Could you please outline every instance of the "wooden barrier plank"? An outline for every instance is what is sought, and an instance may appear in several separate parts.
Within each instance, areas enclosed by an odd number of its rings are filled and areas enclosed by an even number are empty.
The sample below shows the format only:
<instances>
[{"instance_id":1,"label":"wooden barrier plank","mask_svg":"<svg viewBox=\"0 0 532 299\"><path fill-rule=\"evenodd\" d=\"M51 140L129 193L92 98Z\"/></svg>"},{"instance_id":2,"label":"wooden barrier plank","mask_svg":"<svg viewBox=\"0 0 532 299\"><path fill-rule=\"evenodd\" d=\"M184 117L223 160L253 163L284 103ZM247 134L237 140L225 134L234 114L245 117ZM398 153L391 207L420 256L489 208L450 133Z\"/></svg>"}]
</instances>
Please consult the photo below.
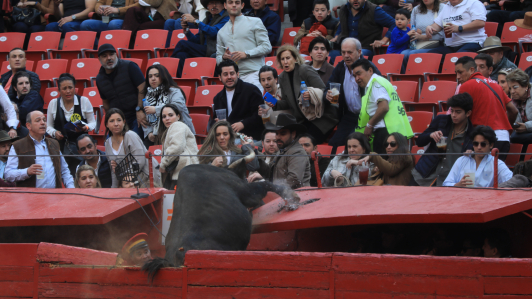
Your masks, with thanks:
<instances>
[{"instance_id":1,"label":"wooden barrier plank","mask_svg":"<svg viewBox=\"0 0 532 299\"><path fill-rule=\"evenodd\" d=\"M324 289L329 289L329 272L289 271L255 270L218 270L204 269L200 270L192 269L188 269L188 285L204 286L251 287L272 287L295 288Z\"/></svg>"},{"instance_id":2,"label":"wooden barrier plank","mask_svg":"<svg viewBox=\"0 0 532 299\"><path fill-rule=\"evenodd\" d=\"M2 296L13 297L33 297L33 282L22 282L16 281L18 282L10 281L0 281L0 288Z\"/></svg>"},{"instance_id":3,"label":"wooden barrier plank","mask_svg":"<svg viewBox=\"0 0 532 299\"><path fill-rule=\"evenodd\" d=\"M460 276L469 277L479 275L478 265L481 261L478 259L451 257L417 256L382 254L362 254L334 253L332 266L336 271L343 272L353 272L376 273L391 274L395 273L406 274L417 274L447 276Z\"/></svg>"},{"instance_id":4,"label":"wooden barrier plank","mask_svg":"<svg viewBox=\"0 0 532 299\"><path fill-rule=\"evenodd\" d=\"M155 298L181 298L181 288L164 287L132 286L125 287L123 286L106 286L90 284L64 283L50 283L45 284L39 283L39 298L122 298L148 299Z\"/></svg>"},{"instance_id":5,"label":"wooden barrier plank","mask_svg":"<svg viewBox=\"0 0 532 299\"><path fill-rule=\"evenodd\" d=\"M30 282L33 281L33 267L26 267L4 266L0 266L0 281L26 281Z\"/></svg>"},{"instance_id":6,"label":"wooden barrier plank","mask_svg":"<svg viewBox=\"0 0 532 299\"><path fill-rule=\"evenodd\" d=\"M116 261L117 253L106 252L78 247L69 246L58 244L44 243L40 243L37 250L36 257L39 262L51 262L63 264L90 265L115 265Z\"/></svg>"},{"instance_id":7,"label":"wooden barrier plank","mask_svg":"<svg viewBox=\"0 0 532 299\"><path fill-rule=\"evenodd\" d=\"M532 259L511 259L504 258L500 259L482 259L482 262L479 267L481 275L486 276L509 276L516 277L514 276L532 277Z\"/></svg>"},{"instance_id":8,"label":"wooden barrier plank","mask_svg":"<svg viewBox=\"0 0 532 299\"><path fill-rule=\"evenodd\" d=\"M113 268L101 267L85 267L57 266L45 264L40 266L40 272L39 283L58 283L67 281L73 283L78 283L114 285L140 285L148 286L150 285L147 279L147 274L141 271L140 268L126 267ZM153 286L165 286L181 288L182 284L182 270L179 268L167 268L158 272L156 278L153 283Z\"/></svg>"},{"instance_id":9,"label":"wooden barrier plank","mask_svg":"<svg viewBox=\"0 0 532 299\"><path fill-rule=\"evenodd\" d=\"M482 297L485 299L532 299L532 296L528 296L512 295L486 295Z\"/></svg>"},{"instance_id":10,"label":"wooden barrier plank","mask_svg":"<svg viewBox=\"0 0 532 299\"><path fill-rule=\"evenodd\" d=\"M0 265L11 266L33 266L36 260L35 256L38 244L0 244L0 256L2 257L0 260Z\"/></svg>"},{"instance_id":11,"label":"wooden barrier plank","mask_svg":"<svg viewBox=\"0 0 532 299\"><path fill-rule=\"evenodd\" d=\"M387 293L405 293L422 294L462 296L474 296L479 295L479 290L481 290L481 285L477 278L468 278L429 276L423 276L383 275L382 274L374 275L365 273L353 274L347 274L337 273L335 286L336 290L347 290L364 292Z\"/></svg>"},{"instance_id":12,"label":"wooden barrier plank","mask_svg":"<svg viewBox=\"0 0 532 299\"><path fill-rule=\"evenodd\" d=\"M480 298L477 296L449 296L429 295L407 294L385 293L369 293L365 292L345 291L339 291L335 293L335 299L350 299L354 298L359 299L467 299L471 299Z\"/></svg>"},{"instance_id":13,"label":"wooden barrier plank","mask_svg":"<svg viewBox=\"0 0 532 299\"><path fill-rule=\"evenodd\" d=\"M186 252L185 262L185 266L189 268L226 269L253 270L276 270L299 271L329 271L332 260L332 253L326 253L287 252L257 252L235 251L191 251Z\"/></svg>"},{"instance_id":14,"label":"wooden barrier plank","mask_svg":"<svg viewBox=\"0 0 532 299\"><path fill-rule=\"evenodd\" d=\"M485 294L491 294L526 295L532 295L532 277L484 277L484 290Z\"/></svg>"},{"instance_id":15,"label":"wooden barrier plank","mask_svg":"<svg viewBox=\"0 0 532 299\"><path fill-rule=\"evenodd\" d=\"M243 299L255 298L268 299L292 299L294 298L303 299L328 298L328 290L316 290L304 289L284 288L280 289L274 288L247 288L243 287L239 288L215 287L196 287L190 286L188 289L188 294L187 299L203 299L207 298L212 299L222 298Z\"/></svg>"}]
</instances>

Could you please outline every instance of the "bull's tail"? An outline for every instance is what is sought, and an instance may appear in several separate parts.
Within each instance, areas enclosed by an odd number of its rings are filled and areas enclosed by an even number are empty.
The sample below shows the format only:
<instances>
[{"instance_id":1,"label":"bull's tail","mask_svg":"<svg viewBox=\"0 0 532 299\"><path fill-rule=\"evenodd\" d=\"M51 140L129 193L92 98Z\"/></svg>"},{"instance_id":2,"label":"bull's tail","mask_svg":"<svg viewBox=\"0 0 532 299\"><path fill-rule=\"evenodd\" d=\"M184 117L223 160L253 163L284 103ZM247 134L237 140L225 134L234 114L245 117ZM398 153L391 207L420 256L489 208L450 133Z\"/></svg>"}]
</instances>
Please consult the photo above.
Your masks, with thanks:
<instances>
[{"instance_id":1,"label":"bull's tail","mask_svg":"<svg viewBox=\"0 0 532 299\"><path fill-rule=\"evenodd\" d=\"M164 267L172 267L173 265L165 259L161 258L155 258L146 263L142 266L142 271L147 272L148 276L148 281L151 283L159 270Z\"/></svg>"}]
</instances>

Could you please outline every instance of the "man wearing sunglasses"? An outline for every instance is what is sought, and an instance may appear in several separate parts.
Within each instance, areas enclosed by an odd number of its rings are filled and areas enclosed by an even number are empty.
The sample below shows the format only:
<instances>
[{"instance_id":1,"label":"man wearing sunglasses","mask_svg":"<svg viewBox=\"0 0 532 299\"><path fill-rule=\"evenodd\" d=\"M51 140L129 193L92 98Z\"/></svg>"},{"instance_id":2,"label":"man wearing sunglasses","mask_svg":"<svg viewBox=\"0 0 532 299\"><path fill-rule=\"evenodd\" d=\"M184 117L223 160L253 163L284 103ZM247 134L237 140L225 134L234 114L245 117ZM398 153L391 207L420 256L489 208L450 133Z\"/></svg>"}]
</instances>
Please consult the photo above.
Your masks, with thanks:
<instances>
[{"instance_id":1,"label":"man wearing sunglasses","mask_svg":"<svg viewBox=\"0 0 532 299\"><path fill-rule=\"evenodd\" d=\"M472 112L473 104L473 99L468 93L455 95L448 100L447 104L451 111L451 115L439 115L434 119L426 130L420 135L416 141L416 145L423 147L428 145L425 154L438 153L437 143L446 137L446 146L445 153L450 155L443 156L429 155L423 155L418 162L412 172L412 178L409 184L411 186L442 186L442 185L453 165L460 156L451 154L463 153L473 149L472 142L469 136L474 128L469 119Z\"/></svg>"},{"instance_id":2,"label":"man wearing sunglasses","mask_svg":"<svg viewBox=\"0 0 532 299\"><path fill-rule=\"evenodd\" d=\"M473 107L470 119L474 127L481 125L489 126L494 130L497 137L494 147L498 148L501 153L508 153L510 146L510 137L509 130L513 130L511 125L515 122L518 111L514 104L497 82L483 76L477 70L477 66L474 59L468 56L465 56L458 59L455 63L455 71L458 80L461 85L458 93L469 93L473 99ZM500 158L503 162L507 155L501 155Z\"/></svg>"}]
</instances>

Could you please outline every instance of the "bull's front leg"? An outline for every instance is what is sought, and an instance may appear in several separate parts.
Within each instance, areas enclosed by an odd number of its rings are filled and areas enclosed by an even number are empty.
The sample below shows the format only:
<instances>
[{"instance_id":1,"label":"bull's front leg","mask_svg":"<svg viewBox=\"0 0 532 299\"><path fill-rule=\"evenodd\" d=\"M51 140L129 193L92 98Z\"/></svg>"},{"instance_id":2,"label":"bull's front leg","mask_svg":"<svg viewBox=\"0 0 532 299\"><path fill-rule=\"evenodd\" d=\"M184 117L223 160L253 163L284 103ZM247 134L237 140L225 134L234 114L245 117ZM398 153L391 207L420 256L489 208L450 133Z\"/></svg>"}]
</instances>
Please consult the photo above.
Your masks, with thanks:
<instances>
[{"instance_id":1,"label":"bull's front leg","mask_svg":"<svg viewBox=\"0 0 532 299\"><path fill-rule=\"evenodd\" d=\"M287 185L279 184L274 184L270 182L266 181L256 182L249 184L251 185L256 184L257 188L263 189L264 194L262 198L264 198L269 190L270 191L275 193L282 197L285 201L286 206L289 210L293 210L297 209L300 201L298 194Z\"/></svg>"}]
</instances>

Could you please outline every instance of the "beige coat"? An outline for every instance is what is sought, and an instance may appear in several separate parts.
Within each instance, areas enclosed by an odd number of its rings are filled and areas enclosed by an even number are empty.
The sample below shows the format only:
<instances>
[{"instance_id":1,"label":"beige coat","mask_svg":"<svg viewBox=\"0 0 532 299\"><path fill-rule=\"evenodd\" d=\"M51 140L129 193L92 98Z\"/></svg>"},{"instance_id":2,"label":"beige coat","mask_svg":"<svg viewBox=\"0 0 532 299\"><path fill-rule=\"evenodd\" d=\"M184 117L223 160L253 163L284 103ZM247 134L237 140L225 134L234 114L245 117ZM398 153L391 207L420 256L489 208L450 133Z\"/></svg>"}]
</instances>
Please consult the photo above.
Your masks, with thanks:
<instances>
[{"instance_id":1,"label":"beige coat","mask_svg":"<svg viewBox=\"0 0 532 299\"><path fill-rule=\"evenodd\" d=\"M180 170L191 164L199 164L199 160L196 156L192 157L184 156L179 157L176 155L197 155L198 151L195 137L187 125L180 121L177 121L169 127L163 143L163 158L162 156L160 167L164 169L177 159L180 159L172 175L172 180L177 180Z\"/></svg>"},{"instance_id":2,"label":"beige coat","mask_svg":"<svg viewBox=\"0 0 532 299\"><path fill-rule=\"evenodd\" d=\"M311 121L317 118L321 118L323 114L324 110L324 106L322 104L323 90L317 88L309 87L308 89L310 97L310 106L305 108L302 104L302 95L300 96L299 101L299 107L306 118Z\"/></svg>"}]
</instances>

